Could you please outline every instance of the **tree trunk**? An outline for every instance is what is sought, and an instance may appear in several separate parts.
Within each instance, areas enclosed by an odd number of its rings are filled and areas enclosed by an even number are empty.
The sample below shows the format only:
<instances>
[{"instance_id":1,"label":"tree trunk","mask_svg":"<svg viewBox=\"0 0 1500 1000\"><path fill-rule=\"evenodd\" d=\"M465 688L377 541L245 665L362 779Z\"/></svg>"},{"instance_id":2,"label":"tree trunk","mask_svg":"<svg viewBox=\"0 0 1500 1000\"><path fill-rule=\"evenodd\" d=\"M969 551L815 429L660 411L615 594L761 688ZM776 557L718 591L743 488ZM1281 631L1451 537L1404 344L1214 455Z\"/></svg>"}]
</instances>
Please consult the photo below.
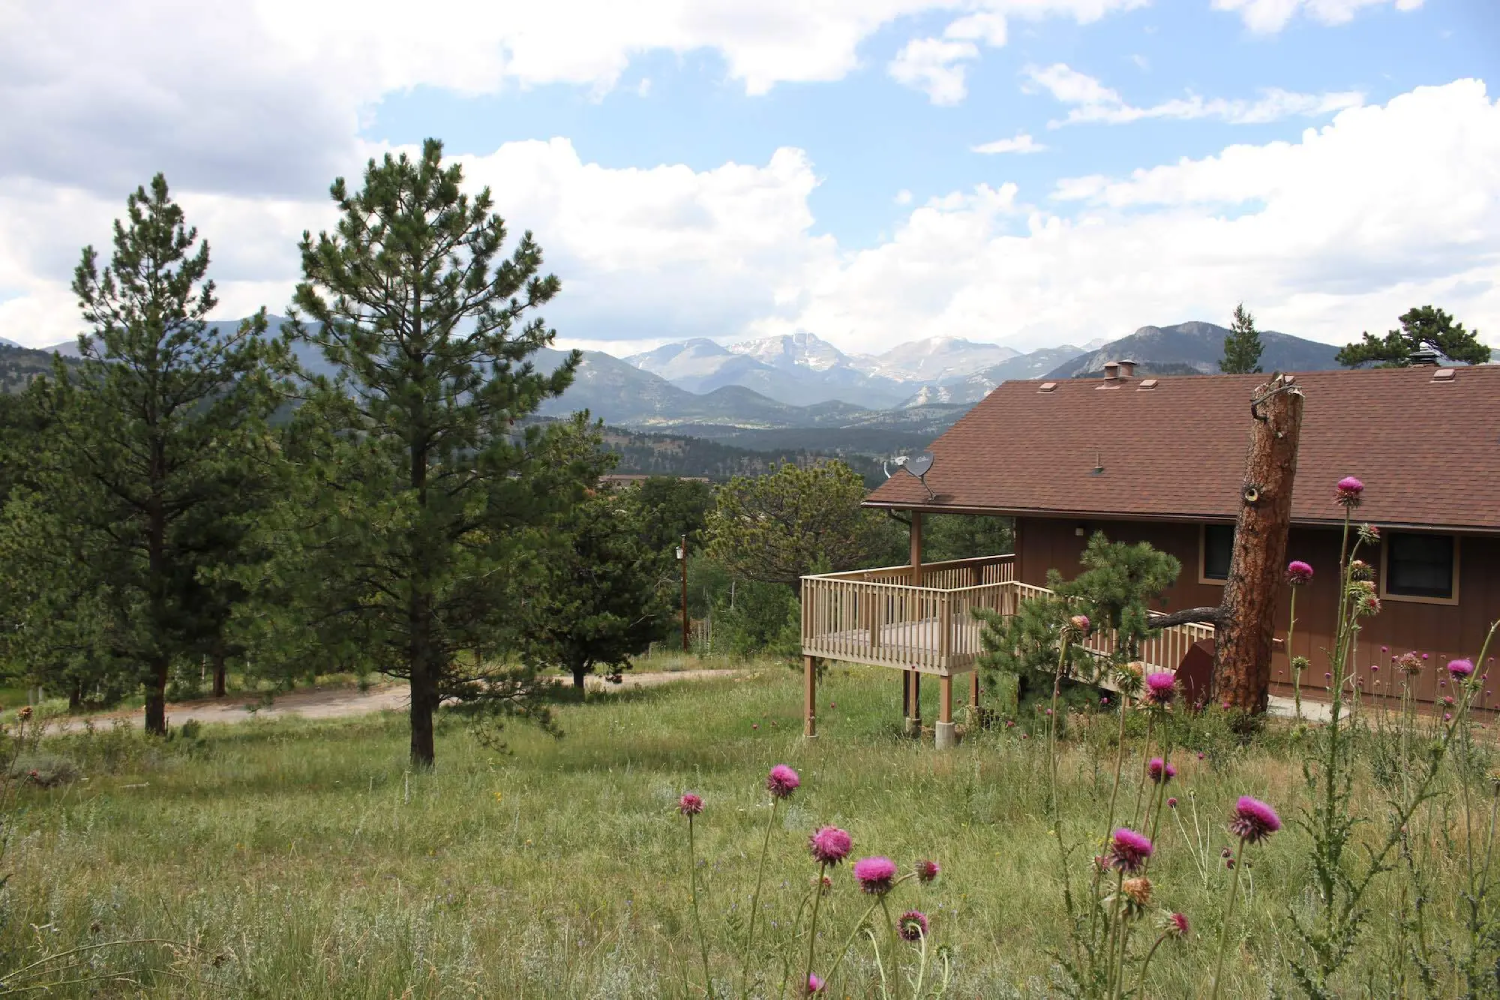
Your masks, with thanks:
<instances>
[{"instance_id":1,"label":"tree trunk","mask_svg":"<svg viewBox=\"0 0 1500 1000\"><path fill-rule=\"evenodd\" d=\"M410 681L410 722L411 728L410 751L411 762L415 768L427 770L435 765L434 714L437 703L435 678L425 666L419 670L414 663Z\"/></svg>"},{"instance_id":2,"label":"tree trunk","mask_svg":"<svg viewBox=\"0 0 1500 1000\"><path fill-rule=\"evenodd\" d=\"M213 664L212 698L222 698L226 696L227 668L226 657L222 649L216 645L212 652L211 657Z\"/></svg>"},{"instance_id":3,"label":"tree trunk","mask_svg":"<svg viewBox=\"0 0 1500 1000\"><path fill-rule=\"evenodd\" d=\"M582 691L585 686L585 680L590 668L586 667L573 668L571 672L575 689Z\"/></svg>"},{"instance_id":4,"label":"tree trunk","mask_svg":"<svg viewBox=\"0 0 1500 1000\"><path fill-rule=\"evenodd\" d=\"M1215 647L1214 697L1227 708L1260 714L1266 710L1271 669L1275 610L1282 588L1304 398L1285 376L1278 376L1257 390L1257 397L1270 396L1251 408L1255 415L1230 566L1216 628Z\"/></svg>"},{"instance_id":5,"label":"tree trunk","mask_svg":"<svg viewBox=\"0 0 1500 1000\"><path fill-rule=\"evenodd\" d=\"M82 707L83 699L83 682L81 679L74 681L70 688L69 695L69 711L77 711Z\"/></svg>"},{"instance_id":6,"label":"tree trunk","mask_svg":"<svg viewBox=\"0 0 1500 1000\"><path fill-rule=\"evenodd\" d=\"M146 733L163 736L167 734L165 707L165 692L169 675L169 662L164 655L157 655L152 657L146 682L144 726Z\"/></svg>"}]
</instances>

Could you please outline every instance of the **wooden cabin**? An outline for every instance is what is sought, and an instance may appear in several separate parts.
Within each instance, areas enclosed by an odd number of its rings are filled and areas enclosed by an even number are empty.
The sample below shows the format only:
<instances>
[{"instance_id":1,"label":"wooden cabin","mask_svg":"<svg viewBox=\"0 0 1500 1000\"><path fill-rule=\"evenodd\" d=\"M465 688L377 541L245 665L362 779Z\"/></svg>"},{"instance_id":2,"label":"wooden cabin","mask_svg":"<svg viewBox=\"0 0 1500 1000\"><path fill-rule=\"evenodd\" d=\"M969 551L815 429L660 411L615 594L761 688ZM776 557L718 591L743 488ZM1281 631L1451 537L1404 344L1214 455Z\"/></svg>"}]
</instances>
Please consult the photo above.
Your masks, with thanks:
<instances>
[{"instance_id":1,"label":"wooden cabin","mask_svg":"<svg viewBox=\"0 0 1500 1000\"><path fill-rule=\"evenodd\" d=\"M1101 530L1113 540L1146 541L1180 559L1183 570L1160 610L1218 604L1227 573L1251 427L1250 400L1263 375L1136 377L1130 362L1108 366L1105 379L1004 382L931 446L935 461L924 483L902 471L871 494L865 504L911 521L911 565L804 578L803 654L901 668L908 693L924 673L937 674L943 689L937 740L952 743L951 678L973 670L979 634L968 608L978 604L1004 611L1045 585L1049 568L1071 578L1089 535ZM1316 578L1299 593L1294 649L1286 649L1287 589L1280 595L1272 690L1290 691L1289 654L1309 657L1303 692L1319 693L1332 638L1343 511L1334 501L1334 483L1353 474L1366 484L1357 519L1380 527L1381 544L1361 555L1376 569L1382 612L1362 621L1355 675L1367 695L1391 688L1390 659L1409 650L1429 653L1434 664L1458 655L1477 656L1490 623L1500 616L1500 366L1426 367L1302 373L1294 378L1306 397L1287 557L1311 563ZM920 517L929 512L1013 517L1016 529L1014 554L923 566ZM1145 655L1155 666L1175 670L1190 647L1212 641L1212 627L1169 628ZM1439 698L1435 668L1421 678L1420 697ZM1105 652L1112 638L1103 634L1092 641ZM1498 703L1486 689L1481 708Z\"/></svg>"}]
</instances>

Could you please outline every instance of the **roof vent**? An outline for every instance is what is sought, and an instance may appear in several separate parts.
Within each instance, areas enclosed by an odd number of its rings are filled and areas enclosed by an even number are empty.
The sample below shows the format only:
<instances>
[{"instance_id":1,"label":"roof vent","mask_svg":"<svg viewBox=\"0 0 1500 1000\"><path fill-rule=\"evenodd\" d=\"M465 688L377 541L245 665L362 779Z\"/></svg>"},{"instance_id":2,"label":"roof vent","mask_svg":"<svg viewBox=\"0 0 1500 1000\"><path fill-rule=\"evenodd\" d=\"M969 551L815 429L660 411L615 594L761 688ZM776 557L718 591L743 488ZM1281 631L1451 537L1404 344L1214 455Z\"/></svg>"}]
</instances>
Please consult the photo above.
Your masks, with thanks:
<instances>
[{"instance_id":1,"label":"roof vent","mask_svg":"<svg viewBox=\"0 0 1500 1000\"><path fill-rule=\"evenodd\" d=\"M1439 359L1438 351L1426 348L1420 348L1410 352L1408 359L1410 366L1437 366Z\"/></svg>"},{"instance_id":2,"label":"roof vent","mask_svg":"<svg viewBox=\"0 0 1500 1000\"><path fill-rule=\"evenodd\" d=\"M1117 379L1120 375L1120 362L1108 362L1103 365L1104 377L1107 381Z\"/></svg>"},{"instance_id":3,"label":"roof vent","mask_svg":"<svg viewBox=\"0 0 1500 1000\"><path fill-rule=\"evenodd\" d=\"M1455 369L1448 368L1439 368L1433 372L1432 382L1454 382L1456 375Z\"/></svg>"},{"instance_id":4,"label":"roof vent","mask_svg":"<svg viewBox=\"0 0 1500 1000\"><path fill-rule=\"evenodd\" d=\"M1146 379L1139 383L1138 390L1148 390L1155 389L1159 383L1157 379L1153 378Z\"/></svg>"},{"instance_id":5,"label":"roof vent","mask_svg":"<svg viewBox=\"0 0 1500 1000\"><path fill-rule=\"evenodd\" d=\"M1039 387L1039 392L1053 392L1057 387L1057 383L1053 381L1045 382Z\"/></svg>"},{"instance_id":6,"label":"roof vent","mask_svg":"<svg viewBox=\"0 0 1500 1000\"><path fill-rule=\"evenodd\" d=\"M1118 363L1119 369L1119 373L1122 378L1128 378L1133 376L1137 362L1129 359L1121 359Z\"/></svg>"}]
</instances>

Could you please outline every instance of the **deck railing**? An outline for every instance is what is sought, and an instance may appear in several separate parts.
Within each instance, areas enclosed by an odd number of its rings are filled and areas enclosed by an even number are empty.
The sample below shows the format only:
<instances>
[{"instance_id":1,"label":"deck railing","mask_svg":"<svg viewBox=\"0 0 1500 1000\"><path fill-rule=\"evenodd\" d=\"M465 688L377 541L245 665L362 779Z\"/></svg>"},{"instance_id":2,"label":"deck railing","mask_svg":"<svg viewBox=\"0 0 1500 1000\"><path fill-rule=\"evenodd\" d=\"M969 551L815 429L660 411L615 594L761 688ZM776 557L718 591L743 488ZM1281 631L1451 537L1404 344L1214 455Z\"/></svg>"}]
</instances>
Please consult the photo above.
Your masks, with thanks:
<instances>
[{"instance_id":1,"label":"deck railing","mask_svg":"<svg viewBox=\"0 0 1500 1000\"><path fill-rule=\"evenodd\" d=\"M805 655L947 675L974 670L981 650L981 624L971 613L977 607L1012 616L1021 601L1052 592L1015 580L1013 556L1001 555L923 565L920 586L911 585L912 567L897 566L802 577L802 647ZM1143 645L1140 659L1150 668L1175 670L1194 643L1214 637L1212 626L1184 625L1167 628ZM1102 661L1115 651L1118 639L1111 629L1093 633L1083 644Z\"/></svg>"}]
</instances>

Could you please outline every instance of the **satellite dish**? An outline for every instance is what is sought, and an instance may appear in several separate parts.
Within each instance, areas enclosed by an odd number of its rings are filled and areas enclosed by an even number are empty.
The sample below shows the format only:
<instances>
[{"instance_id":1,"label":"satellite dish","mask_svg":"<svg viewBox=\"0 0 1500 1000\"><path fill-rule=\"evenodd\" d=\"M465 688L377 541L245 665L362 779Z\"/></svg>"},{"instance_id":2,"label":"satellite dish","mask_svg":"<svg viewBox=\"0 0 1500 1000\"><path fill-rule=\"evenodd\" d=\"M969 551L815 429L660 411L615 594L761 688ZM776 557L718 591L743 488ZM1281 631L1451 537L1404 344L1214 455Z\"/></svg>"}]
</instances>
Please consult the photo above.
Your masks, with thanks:
<instances>
[{"instance_id":1,"label":"satellite dish","mask_svg":"<svg viewBox=\"0 0 1500 1000\"><path fill-rule=\"evenodd\" d=\"M904 469L925 482L924 478L934 465L934 457L931 451L924 451L919 454L908 459L904 464Z\"/></svg>"}]
</instances>

